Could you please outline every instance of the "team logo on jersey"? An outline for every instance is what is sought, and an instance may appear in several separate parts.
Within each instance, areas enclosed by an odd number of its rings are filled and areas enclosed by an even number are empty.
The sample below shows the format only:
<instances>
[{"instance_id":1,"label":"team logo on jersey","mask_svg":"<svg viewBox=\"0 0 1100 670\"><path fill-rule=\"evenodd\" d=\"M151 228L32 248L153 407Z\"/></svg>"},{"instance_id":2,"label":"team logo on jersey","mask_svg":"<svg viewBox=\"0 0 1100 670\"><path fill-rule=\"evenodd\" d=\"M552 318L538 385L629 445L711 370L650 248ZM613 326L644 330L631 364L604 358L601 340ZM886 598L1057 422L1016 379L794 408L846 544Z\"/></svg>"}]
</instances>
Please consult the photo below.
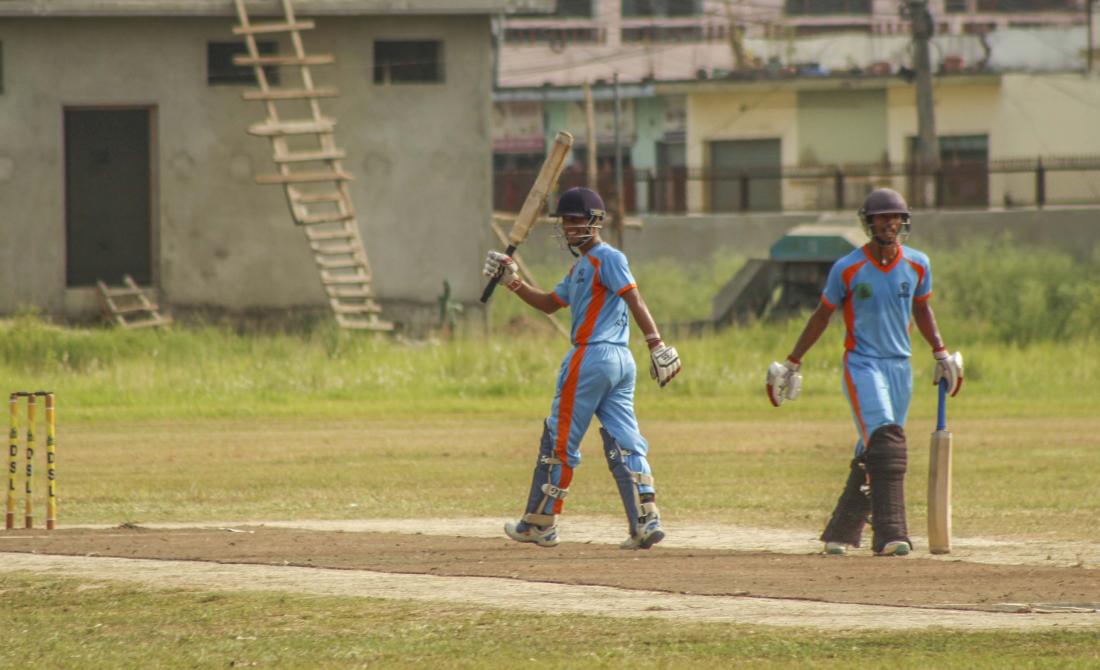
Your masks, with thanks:
<instances>
[{"instance_id":1,"label":"team logo on jersey","mask_svg":"<svg viewBox=\"0 0 1100 670\"><path fill-rule=\"evenodd\" d=\"M585 280L585 268L580 268L576 273L576 283L583 283Z\"/></svg>"},{"instance_id":2,"label":"team logo on jersey","mask_svg":"<svg viewBox=\"0 0 1100 670\"><path fill-rule=\"evenodd\" d=\"M869 300L872 296L872 289L870 283L859 283L854 286L853 293L856 298L862 300Z\"/></svg>"},{"instance_id":3,"label":"team logo on jersey","mask_svg":"<svg viewBox=\"0 0 1100 670\"><path fill-rule=\"evenodd\" d=\"M906 300L910 298L910 282L901 282L900 287L899 298L906 299Z\"/></svg>"}]
</instances>

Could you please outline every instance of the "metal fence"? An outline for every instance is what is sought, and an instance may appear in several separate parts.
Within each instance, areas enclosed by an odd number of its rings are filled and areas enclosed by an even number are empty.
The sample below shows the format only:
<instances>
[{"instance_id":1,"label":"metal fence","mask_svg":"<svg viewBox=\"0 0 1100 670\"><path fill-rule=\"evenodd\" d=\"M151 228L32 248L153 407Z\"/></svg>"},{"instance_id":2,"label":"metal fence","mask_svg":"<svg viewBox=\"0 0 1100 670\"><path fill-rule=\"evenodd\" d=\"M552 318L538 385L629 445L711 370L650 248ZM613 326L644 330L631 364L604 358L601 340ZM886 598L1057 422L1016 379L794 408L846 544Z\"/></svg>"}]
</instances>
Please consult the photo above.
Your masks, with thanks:
<instances>
[{"instance_id":1,"label":"metal fence","mask_svg":"<svg viewBox=\"0 0 1100 670\"><path fill-rule=\"evenodd\" d=\"M624 214L652 213L663 214L844 210L856 209L870 189L887 185L905 193L914 206L924 208L976 209L1100 204L1100 156L1062 156L976 162L946 161L933 171L921 173L913 165L881 164L757 168L738 170L713 170L676 167L658 170L624 169ZM499 211L518 211L535 178L536 171L498 171L494 177L494 208ZM617 203L614 173L606 169L598 174L598 189L613 212ZM559 182L562 189L588 183L584 170L568 169Z\"/></svg>"}]
</instances>

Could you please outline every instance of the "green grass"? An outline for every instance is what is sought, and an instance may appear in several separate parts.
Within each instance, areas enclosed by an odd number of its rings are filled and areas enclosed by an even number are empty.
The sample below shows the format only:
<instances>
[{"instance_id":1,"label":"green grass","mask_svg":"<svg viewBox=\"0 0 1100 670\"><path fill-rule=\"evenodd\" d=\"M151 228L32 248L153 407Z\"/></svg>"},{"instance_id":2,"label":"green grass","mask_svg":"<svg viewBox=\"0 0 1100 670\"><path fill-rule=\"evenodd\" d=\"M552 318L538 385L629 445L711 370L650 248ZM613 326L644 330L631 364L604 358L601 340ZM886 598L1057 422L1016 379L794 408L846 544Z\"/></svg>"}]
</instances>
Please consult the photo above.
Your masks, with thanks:
<instances>
[{"instance_id":1,"label":"green grass","mask_svg":"<svg viewBox=\"0 0 1100 670\"><path fill-rule=\"evenodd\" d=\"M47 388L58 393L61 524L312 518L510 516L518 511L566 342L543 327L510 295L500 294L493 317L503 334L484 340L406 343L345 333L325 324L292 333L246 333L215 325L132 332L55 326L29 313L0 322L0 375L9 390ZM639 624L588 617L554 619L552 636L532 635L532 620L494 612L354 599L140 590L42 577L0 575L0 666L97 667L513 667L622 667L642 660L653 667L849 667L855 660L891 658L891 667L1097 667L1096 633L1029 633L813 634L721 625ZM1050 252L996 247L979 254L935 253L937 315L949 343L967 356L966 385L949 409L955 440L955 533L961 537L1005 535L1065 539L1093 538L1100 505L1100 452L1094 446L1100 423L1099 260L1078 264ZM840 491L854 434L839 382L842 324L835 323L805 361L804 398L774 410L762 396L766 364L788 352L805 320L759 323L697 338L676 339L686 371L663 391L641 373L637 394L638 411L669 523L716 522L817 531ZM657 263L634 268L657 318L687 322L707 314L709 297L742 260L721 254L692 268ZM910 424L910 524L924 527L922 492L934 401L927 347L917 345ZM619 505L591 430L568 505L570 513L612 515ZM551 286L565 267L541 268ZM636 336L635 360L647 360Z\"/></svg>"},{"instance_id":2,"label":"green grass","mask_svg":"<svg viewBox=\"0 0 1100 670\"><path fill-rule=\"evenodd\" d=\"M855 663L889 659L890 668L1090 668L1100 663L1096 632L1055 631L1031 634L930 631L919 633L812 633L723 624L689 624L650 619L642 623L587 616L555 617L539 629L536 619L502 612L441 605L422 605L390 601L262 593L207 593L183 590L147 591L120 585L90 585L71 580L3 574L0 585L7 604L0 611L0 664L4 667L65 667L85 669L274 667L283 668L515 668L619 668L640 665L649 668L706 668L729 667L772 668L849 668Z\"/></svg>"}]
</instances>

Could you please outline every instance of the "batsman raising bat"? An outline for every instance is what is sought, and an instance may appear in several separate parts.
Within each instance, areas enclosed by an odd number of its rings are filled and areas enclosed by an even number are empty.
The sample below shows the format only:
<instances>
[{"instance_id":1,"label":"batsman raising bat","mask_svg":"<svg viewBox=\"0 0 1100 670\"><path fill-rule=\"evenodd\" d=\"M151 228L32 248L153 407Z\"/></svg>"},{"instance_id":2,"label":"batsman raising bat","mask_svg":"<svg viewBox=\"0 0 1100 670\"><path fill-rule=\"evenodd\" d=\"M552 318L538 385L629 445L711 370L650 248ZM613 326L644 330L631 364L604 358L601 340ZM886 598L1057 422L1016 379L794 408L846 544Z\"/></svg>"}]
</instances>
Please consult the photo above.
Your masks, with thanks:
<instances>
[{"instance_id":1,"label":"batsman raising bat","mask_svg":"<svg viewBox=\"0 0 1100 670\"><path fill-rule=\"evenodd\" d=\"M576 468L581 460L580 445L594 414L598 417L605 456L623 502L630 536L619 546L624 549L648 549L664 538L655 497L654 481L647 458L648 444L639 431L633 404L636 368L629 346L629 315L633 316L650 346L650 374L663 388L682 368L675 348L665 345L631 274L625 254L603 242L599 233L605 214L604 202L596 192L586 188L573 188L563 192L551 217L560 217L561 235L577 261L551 293L536 289L521 280L512 257L490 250L483 269L486 276L495 277L528 305L549 314L567 306L572 312L572 347L562 363L549 416L545 420L525 514L518 522L505 523L505 533L514 540L551 548L559 543L557 521Z\"/></svg>"},{"instance_id":2,"label":"batsman raising bat","mask_svg":"<svg viewBox=\"0 0 1100 670\"><path fill-rule=\"evenodd\" d=\"M848 546L859 547L863 528L870 513L873 535L872 548L876 555L907 555L913 547L908 535L904 491L908 449L904 427L912 392L910 325L911 319L932 348L935 364L933 384L945 379L950 395L957 394L964 378L961 353L949 354L941 337L929 301L932 294L932 276L929 259L924 253L903 245L910 231L910 211L903 197L895 191L883 188L870 192L858 214L869 243L838 260L830 270L820 302L784 363L773 362L767 372L766 391L773 406L798 397L801 386L800 361L824 332L835 309L842 308L847 329L841 386L849 401L858 436L847 482L821 538L827 554L845 554Z\"/></svg>"}]
</instances>

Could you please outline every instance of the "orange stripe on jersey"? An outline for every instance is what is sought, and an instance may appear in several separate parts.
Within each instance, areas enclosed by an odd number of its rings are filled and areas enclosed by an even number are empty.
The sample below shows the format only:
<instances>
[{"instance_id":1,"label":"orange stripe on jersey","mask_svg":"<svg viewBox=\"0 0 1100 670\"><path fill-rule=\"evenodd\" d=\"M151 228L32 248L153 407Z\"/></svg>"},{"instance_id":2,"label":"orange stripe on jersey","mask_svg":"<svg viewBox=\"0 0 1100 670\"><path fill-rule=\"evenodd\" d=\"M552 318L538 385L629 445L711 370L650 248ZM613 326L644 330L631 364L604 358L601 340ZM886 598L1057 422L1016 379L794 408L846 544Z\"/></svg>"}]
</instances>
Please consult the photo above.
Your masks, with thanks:
<instances>
[{"instance_id":1,"label":"orange stripe on jersey","mask_svg":"<svg viewBox=\"0 0 1100 670\"><path fill-rule=\"evenodd\" d=\"M607 296L607 290L599 281L600 261L591 255L585 255L594 268L592 280L591 297L581 325L577 331L575 345L579 346L587 344L591 336Z\"/></svg>"},{"instance_id":2,"label":"orange stripe on jersey","mask_svg":"<svg viewBox=\"0 0 1100 670\"><path fill-rule=\"evenodd\" d=\"M844 310L844 318L846 326L846 330L845 349L849 351L854 350L856 346L854 331L854 323L855 319L851 288L851 283L855 275L867 261L860 261L845 269L842 274L842 279L845 287Z\"/></svg>"},{"instance_id":3,"label":"orange stripe on jersey","mask_svg":"<svg viewBox=\"0 0 1100 670\"><path fill-rule=\"evenodd\" d=\"M637 288L636 284L632 284L625 286L616 293L617 296L622 296L631 290Z\"/></svg>"},{"instance_id":4,"label":"orange stripe on jersey","mask_svg":"<svg viewBox=\"0 0 1100 670\"><path fill-rule=\"evenodd\" d=\"M846 352L844 356L844 379L850 402L852 409L859 427L860 435L865 446L867 445L866 427L862 415L857 392L848 367L848 353Z\"/></svg>"},{"instance_id":5,"label":"orange stripe on jersey","mask_svg":"<svg viewBox=\"0 0 1100 670\"><path fill-rule=\"evenodd\" d=\"M558 303L562 307L567 307L569 306L561 297L557 295L555 291L550 291L550 295L554 301Z\"/></svg>"}]
</instances>

